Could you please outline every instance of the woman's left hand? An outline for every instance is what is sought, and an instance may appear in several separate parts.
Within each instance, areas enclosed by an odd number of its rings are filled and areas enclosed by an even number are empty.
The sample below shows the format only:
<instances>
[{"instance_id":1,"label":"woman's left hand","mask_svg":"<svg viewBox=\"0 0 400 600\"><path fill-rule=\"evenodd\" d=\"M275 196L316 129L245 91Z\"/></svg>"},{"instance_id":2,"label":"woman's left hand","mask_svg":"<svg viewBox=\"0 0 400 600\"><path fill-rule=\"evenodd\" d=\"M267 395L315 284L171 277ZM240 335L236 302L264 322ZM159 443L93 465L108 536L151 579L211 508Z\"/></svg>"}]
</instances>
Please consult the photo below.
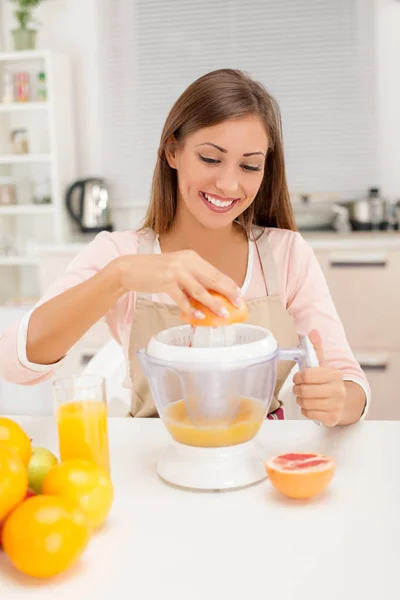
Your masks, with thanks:
<instances>
[{"instance_id":1,"label":"woman's left hand","mask_svg":"<svg viewBox=\"0 0 400 600\"><path fill-rule=\"evenodd\" d=\"M293 390L297 402L301 409L303 415L312 420L318 421L325 426L332 427L336 426L340 421L344 410L346 395L346 390L341 371L327 365L323 354L321 338L318 332L314 330L309 334L309 338L315 349L320 366L308 368L302 370L295 374L293 381L294 385Z\"/></svg>"}]
</instances>

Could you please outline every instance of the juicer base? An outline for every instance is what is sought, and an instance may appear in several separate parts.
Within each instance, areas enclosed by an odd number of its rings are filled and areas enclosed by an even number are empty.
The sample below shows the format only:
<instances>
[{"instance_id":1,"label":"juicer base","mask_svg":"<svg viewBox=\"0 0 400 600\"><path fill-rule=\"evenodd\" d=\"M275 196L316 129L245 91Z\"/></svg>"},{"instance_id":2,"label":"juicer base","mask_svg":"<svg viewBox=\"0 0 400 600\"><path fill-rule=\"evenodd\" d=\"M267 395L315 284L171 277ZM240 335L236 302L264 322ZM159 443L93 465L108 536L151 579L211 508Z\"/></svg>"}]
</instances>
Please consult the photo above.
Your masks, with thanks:
<instances>
[{"instance_id":1,"label":"juicer base","mask_svg":"<svg viewBox=\"0 0 400 600\"><path fill-rule=\"evenodd\" d=\"M245 443L227 447L215 448L204 448L189 446L173 441L168 447L158 462L158 474L164 480L176 486L197 490L219 491L236 489L254 484L267 478L265 467L266 451L257 440L253 439Z\"/></svg>"}]
</instances>

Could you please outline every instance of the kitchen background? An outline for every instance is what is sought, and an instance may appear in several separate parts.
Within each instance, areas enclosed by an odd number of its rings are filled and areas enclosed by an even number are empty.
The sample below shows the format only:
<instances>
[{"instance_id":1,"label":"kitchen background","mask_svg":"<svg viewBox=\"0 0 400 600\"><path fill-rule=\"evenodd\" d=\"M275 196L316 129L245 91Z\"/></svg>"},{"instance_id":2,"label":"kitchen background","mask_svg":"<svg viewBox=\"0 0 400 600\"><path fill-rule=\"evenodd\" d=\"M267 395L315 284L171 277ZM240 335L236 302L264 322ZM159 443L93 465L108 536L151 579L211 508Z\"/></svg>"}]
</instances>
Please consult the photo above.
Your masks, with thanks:
<instances>
[{"instance_id":1,"label":"kitchen background","mask_svg":"<svg viewBox=\"0 0 400 600\"><path fill-rule=\"evenodd\" d=\"M78 251L96 235L97 228L134 229L144 214L161 129L167 112L178 95L196 77L219 66L241 68L262 81L277 98L282 112L288 177L297 224L313 248L324 271L350 343L371 384L374 400L370 417L381 419L400 419L400 328L397 321L400 302L400 2L396 0L254 0L249 4L233 0L43 0L33 11L36 36L31 49L26 49L28 32L19 30L14 14L18 1L0 0L0 332L27 311ZM0 381L0 411L41 413L48 411L51 403L51 382L27 388ZM78 372L110 337L101 321L77 345L57 375ZM83 202L83 218L74 219Z\"/></svg>"}]
</instances>

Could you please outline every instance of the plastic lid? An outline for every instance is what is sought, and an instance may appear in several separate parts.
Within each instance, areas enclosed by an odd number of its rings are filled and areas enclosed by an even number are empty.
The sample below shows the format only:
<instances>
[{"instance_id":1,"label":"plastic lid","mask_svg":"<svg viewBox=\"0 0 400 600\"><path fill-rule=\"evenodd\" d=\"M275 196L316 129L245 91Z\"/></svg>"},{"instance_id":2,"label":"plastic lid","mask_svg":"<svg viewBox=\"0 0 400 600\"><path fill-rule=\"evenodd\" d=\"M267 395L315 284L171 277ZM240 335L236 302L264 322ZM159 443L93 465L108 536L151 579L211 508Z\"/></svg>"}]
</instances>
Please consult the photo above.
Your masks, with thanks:
<instances>
[{"instance_id":1,"label":"plastic lid","mask_svg":"<svg viewBox=\"0 0 400 600\"><path fill-rule=\"evenodd\" d=\"M191 347L192 330L190 325L181 326L165 330L152 337L147 347L147 354L163 362L182 366L199 367L213 363L215 367L240 366L244 363L250 363L268 359L278 350L278 344L271 332L261 327L245 324L237 324L229 327L235 328L234 337L236 344L229 346L225 345L219 346Z\"/></svg>"}]
</instances>

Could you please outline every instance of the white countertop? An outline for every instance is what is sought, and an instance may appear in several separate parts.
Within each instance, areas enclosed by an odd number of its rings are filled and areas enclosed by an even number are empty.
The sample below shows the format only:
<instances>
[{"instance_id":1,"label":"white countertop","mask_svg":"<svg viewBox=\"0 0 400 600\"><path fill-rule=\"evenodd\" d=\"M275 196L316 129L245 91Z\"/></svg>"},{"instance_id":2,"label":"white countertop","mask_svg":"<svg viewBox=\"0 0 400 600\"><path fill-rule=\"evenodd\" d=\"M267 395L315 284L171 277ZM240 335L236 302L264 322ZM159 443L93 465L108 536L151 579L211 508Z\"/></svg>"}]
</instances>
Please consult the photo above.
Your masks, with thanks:
<instances>
[{"instance_id":1,"label":"white countertop","mask_svg":"<svg viewBox=\"0 0 400 600\"><path fill-rule=\"evenodd\" d=\"M352 232L348 233L326 232L300 232L303 237L314 250L319 249L335 250L338 249L342 250L353 249L377 249L382 250L394 248L400 248L400 231L388 232L374 232Z\"/></svg>"},{"instance_id":2,"label":"white countertop","mask_svg":"<svg viewBox=\"0 0 400 600\"><path fill-rule=\"evenodd\" d=\"M277 494L267 480L250 488L222 493L197 493L176 489L162 482L155 473L157 460L170 438L159 419L110 419L111 462L116 498L107 525L95 535L79 564L57 579L39 583L18 575L9 565L4 555L0 557L0 595L8 600L24 599L35 600L95 600L127 598L139 600L254 600L267 598L274 600L398 600L400 593L399 567L400 563L400 422L365 422L346 428L322 429L307 421L266 421L259 436L266 449L266 456L291 450L314 450L331 454L337 459L337 473L326 494L307 503L287 500ZM17 417L33 439L34 445L43 445L57 451L55 423L51 417Z\"/></svg>"}]
</instances>

